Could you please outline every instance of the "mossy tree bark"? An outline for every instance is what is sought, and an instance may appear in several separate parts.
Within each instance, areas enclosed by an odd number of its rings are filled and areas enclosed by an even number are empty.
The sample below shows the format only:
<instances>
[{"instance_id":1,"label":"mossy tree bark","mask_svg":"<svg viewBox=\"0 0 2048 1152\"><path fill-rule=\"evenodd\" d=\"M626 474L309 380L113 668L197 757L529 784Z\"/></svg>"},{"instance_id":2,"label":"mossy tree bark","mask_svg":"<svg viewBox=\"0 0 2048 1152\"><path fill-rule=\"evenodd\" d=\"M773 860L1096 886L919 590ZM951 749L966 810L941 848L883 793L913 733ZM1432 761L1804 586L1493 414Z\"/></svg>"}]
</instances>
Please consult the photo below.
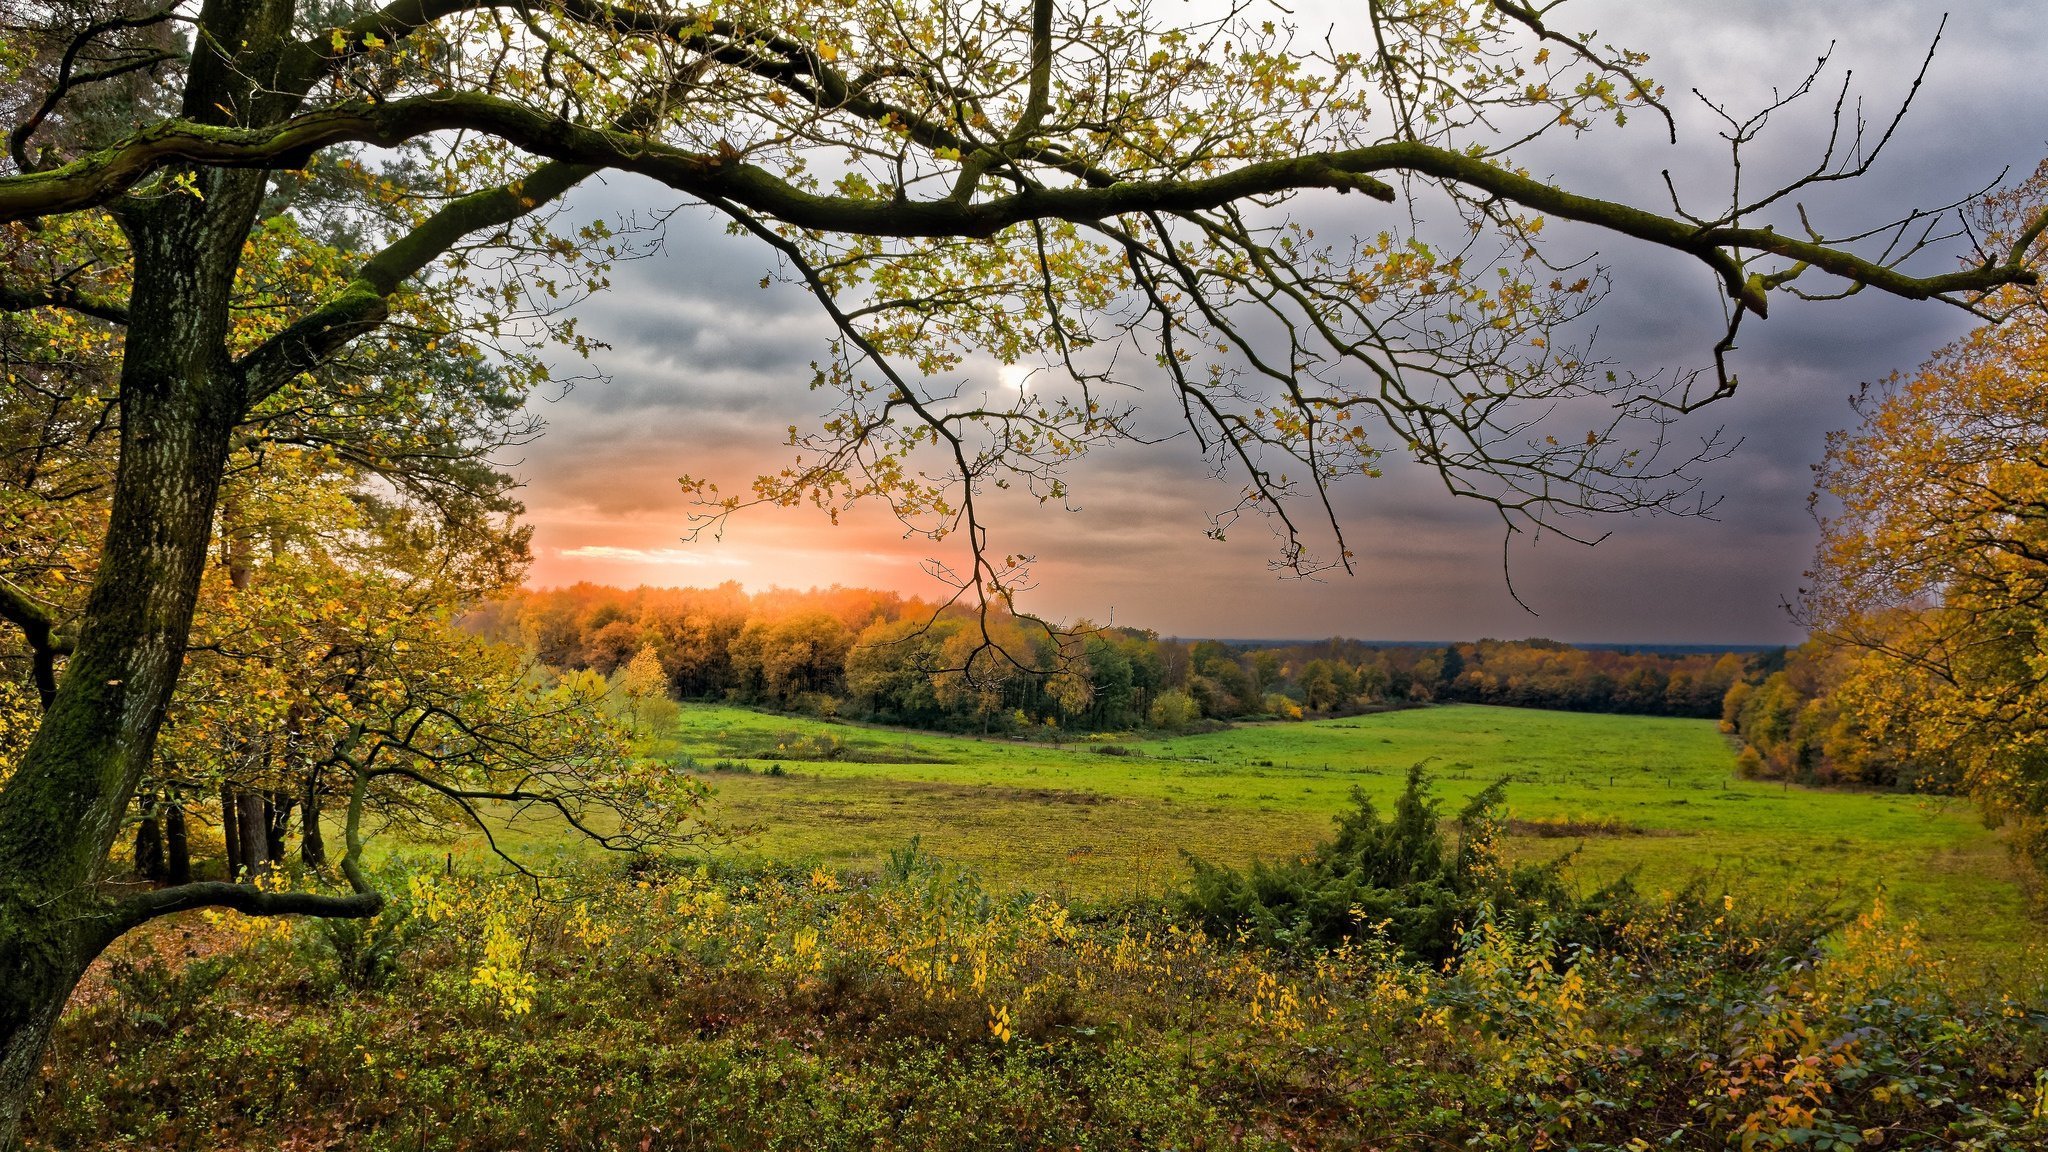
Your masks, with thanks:
<instances>
[{"instance_id":1,"label":"mossy tree bark","mask_svg":"<svg viewBox=\"0 0 2048 1152\"><path fill-rule=\"evenodd\" d=\"M120 396L121 451L105 553L69 666L38 732L0 799L0 1147L6 1144L37 1068L47 1032L83 969L110 939L109 905L96 891L99 873L150 756L176 681L206 559L219 483L244 398L224 351L229 286L264 178L257 172L196 172L200 196L171 197L124 220L138 257Z\"/></svg>"},{"instance_id":2,"label":"mossy tree bark","mask_svg":"<svg viewBox=\"0 0 2048 1152\"><path fill-rule=\"evenodd\" d=\"M86 966L119 934L154 912L152 904L112 899L99 890L102 868L153 751L180 669L204 569L232 432L245 413L250 396L227 345L232 288L268 175L262 171L192 168L183 191L122 204L116 214L135 256L119 395L120 450L103 555L68 664L36 734L0 795L0 1148L11 1147L22 1110L34 1091L49 1032ZM236 61L204 46L194 55L182 113L194 122L217 122L266 100L249 75L289 32L290 0L208 0L200 16L219 43L242 45Z\"/></svg>"}]
</instances>

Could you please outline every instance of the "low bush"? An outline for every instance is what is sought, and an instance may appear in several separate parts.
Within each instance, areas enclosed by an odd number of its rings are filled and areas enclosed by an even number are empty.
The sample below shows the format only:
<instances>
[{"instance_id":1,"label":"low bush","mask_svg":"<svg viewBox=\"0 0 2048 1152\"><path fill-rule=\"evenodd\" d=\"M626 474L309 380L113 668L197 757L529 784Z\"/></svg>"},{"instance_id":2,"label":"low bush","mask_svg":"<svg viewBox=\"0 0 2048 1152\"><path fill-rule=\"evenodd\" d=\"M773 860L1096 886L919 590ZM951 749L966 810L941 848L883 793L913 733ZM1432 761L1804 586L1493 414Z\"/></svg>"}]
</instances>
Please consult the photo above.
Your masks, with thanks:
<instances>
[{"instance_id":1,"label":"low bush","mask_svg":"<svg viewBox=\"0 0 2048 1152\"><path fill-rule=\"evenodd\" d=\"M1242 871L1188 856L1193 876L1176 897L1182 911L1214 933L1278 947L1331 947L1358 936L1383 937L1411 959L1441 961L1453 954L1464 931L1487 921L1509 921L1525 927L1548 917L1586 922L1606 915L1625 891L1604 890L1584 899L1574 895L1561 879L1562 859L1545 864L1508 865L1501 859L1496 841L1505 821L1501 809L1503 782L1482 790L1458 813L1450 836L1420 765L1412 769L1390 817L1382 817L1370 798L1355 790L1353 808L1338 819L1334 837L1301 858L1256 863Z\"/></svg>"},{"instance_id":2,"label":"low bush","mask_svg":"<svg viewBox=\"0 0 2048 1152\"><path fill-rule=\"evenodd\" d=\"M417 941L425 929L411 901L401 896L389 899L380 915L363 919L315 919L293 933L316 983L357 992L382 990L396 983L406 950Z\"/></svg>"}]
</instances>

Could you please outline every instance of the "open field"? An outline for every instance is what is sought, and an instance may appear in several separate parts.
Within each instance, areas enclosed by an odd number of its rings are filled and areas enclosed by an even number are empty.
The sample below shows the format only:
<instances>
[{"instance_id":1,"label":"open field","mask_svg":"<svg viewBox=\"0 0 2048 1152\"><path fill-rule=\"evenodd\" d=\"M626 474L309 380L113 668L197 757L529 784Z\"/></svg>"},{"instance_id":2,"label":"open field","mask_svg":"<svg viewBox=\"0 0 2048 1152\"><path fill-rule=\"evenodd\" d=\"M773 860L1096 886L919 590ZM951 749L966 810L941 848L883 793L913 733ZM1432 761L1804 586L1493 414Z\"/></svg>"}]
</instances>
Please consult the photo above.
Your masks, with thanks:
<instances>
[{"instance_id":1,"label":"open field","mask_svg":"<svg viewBox=\"0 0 2048 1152\"><path fill-rule=\"evenodd\" d=\"M1715 888L1758 900L1830 894L1865 904L1882 884L1896 911L1920 921L1932 942L1960 958L2010 957L2035 933L2003 844L1964 800L1806 789L1736 779L1729 744L1708 721L1561 713L1459 705L1319 722L1254 725L1211 734L1121 743L1128 755L1104 755L1100 743L1049 744L942 736L693 704L654 750L752 770L712 772L717 820L757 829L719 853L816 860L851 869L871 868L914 836L939 856L975 866L994 885L1032 888L1071 898L1156 894L1186 876L1181 850L1230 863L1300 851L1324 836L1355 787L1385 804L1397 793L1409 765L1426 761L1447 812L1488 782L1506 776L1515 854L1540 858L1575 851L1571 875L1590 886L1629 872L1653 892L1704 876ZM532 827L520 837L531 844L550 832Z\"/></svg>"}]
</instances>

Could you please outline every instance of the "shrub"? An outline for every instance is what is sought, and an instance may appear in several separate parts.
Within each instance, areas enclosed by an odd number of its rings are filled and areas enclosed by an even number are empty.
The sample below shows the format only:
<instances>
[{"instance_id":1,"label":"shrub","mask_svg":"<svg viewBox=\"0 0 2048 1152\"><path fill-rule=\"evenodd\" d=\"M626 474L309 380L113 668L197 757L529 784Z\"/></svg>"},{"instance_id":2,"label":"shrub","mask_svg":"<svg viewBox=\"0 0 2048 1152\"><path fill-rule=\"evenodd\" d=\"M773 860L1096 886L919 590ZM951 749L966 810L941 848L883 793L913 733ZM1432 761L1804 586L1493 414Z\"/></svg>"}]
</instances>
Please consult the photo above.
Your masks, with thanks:
<instances>
[{"instance_id":1,"label":"shrub","mask_svg":"<svg viewBox=\"0 0 2048 1152\"><path fill-rule=\"evenodd\" d=\"M1382 818L1371 799L1354 789L1354 807L1338 819L1334 839L1319 843L1309 856L1276 863L1256 862L1245 872L1187 856L1194 875L1177 897L1181 910L1217 932L1280 947L1333 946L1359 934L1380 933L1414 959L1442 960L1453 953L1463 929L1500 917L1524 922L1548 914L1572 914L1582 911L1559 877L1563 859L1540 865L1505 866L1494 845L1503 823L1500 809L1505 780L1483 789L1457 816L1455 842L1445 836L1437 802L1431 795L1420 764L1412 768L1390 818ZM1599 893L1603 906L1613 893Z\"/></svg>"},{"instance_id":2,"label":"shrub","mask_svg":"<svg viewBox=\"0 0 2048 1152\"><path fill-rule=\"evenodd\" d=\"M420 935L424 927L410 901L392 898L378 916L362 919L316 918L309 921L306 928L293 934L314 971L330 973L333 983L353 991L379 991L392 987L401 971L403 953Z\"/></svg>"},{"instance_id":3,"label":"shrub","mask_svg":"<svg viewBox=\"0 0 2048 1152\"><path fill-rule=\"evenodd\" d=\"M922 848L921 836L913 835L904 847L889 850L883 865L883 876L887 881L895 883L906 883L914 879L934 875L940 870L941 864L935 856Z\"/></svg>"},{"instance_id":4,"label":"shrub","mask_svg":"<svg viewBox=\"0 0 2048 1152\"><path fill-rule=\"evenodd\" d=\"M1304 714L1301 704L1281 693L1268 693L1264 699L1264 710L1277 718L1284 720L1301 720Z\"/></svg>"},{"instance_id":5,"label":"shrub","mask_svg":"<svg viewBox=\"0 0 2048 1152\"><path fill-rule=\"evenodd\" d=\"M1159 695L1154 701L1149 712L1149 719L1153 728L1170 731L1178 731L1187 727L1200 717L1200 708L1188 693L1178 690L1169 690Z\"/></svg>"},{"instance_id":6,"label":"shrub","mask_svg":"<svg viewBox=\"0 0 2048 1152\"><path fill-rule=\"evenodd\" d=\"M1757 779L1766 775L1766 764L1755 748L1745 745L1737 756L1736 772L1739 777L1745 779Z\"/></svg>"}]
</instances>

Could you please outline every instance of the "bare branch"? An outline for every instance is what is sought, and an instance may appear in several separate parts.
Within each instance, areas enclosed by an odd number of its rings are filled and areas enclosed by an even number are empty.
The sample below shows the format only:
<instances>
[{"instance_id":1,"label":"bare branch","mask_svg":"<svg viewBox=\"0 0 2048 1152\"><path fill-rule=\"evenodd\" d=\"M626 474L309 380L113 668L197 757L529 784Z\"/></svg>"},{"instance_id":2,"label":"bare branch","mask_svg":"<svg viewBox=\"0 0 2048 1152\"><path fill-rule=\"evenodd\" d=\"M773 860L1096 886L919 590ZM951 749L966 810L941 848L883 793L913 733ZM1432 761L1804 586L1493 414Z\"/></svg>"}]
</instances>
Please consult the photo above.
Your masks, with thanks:
<instances>
[{"instance_id":1,"label":"bare branch","mask_svg":"<svg viewBox=\"0 0 2048 1152\"><path fill-rule=\"evenodd\" d=\"M162 64L177 58L176 54L168 51L145 52L84 74L74 73L79 56L91 42L107 32L146 27L174 18L177 14L175 5L134 16L118 16L90 23L75 35L62 55L54 83L38 107L12 129L8 137L8 153L20 172L31 172L37 167L27 152L27 145L48 117L73 90Z\"/></svg>"}]
</instances>

